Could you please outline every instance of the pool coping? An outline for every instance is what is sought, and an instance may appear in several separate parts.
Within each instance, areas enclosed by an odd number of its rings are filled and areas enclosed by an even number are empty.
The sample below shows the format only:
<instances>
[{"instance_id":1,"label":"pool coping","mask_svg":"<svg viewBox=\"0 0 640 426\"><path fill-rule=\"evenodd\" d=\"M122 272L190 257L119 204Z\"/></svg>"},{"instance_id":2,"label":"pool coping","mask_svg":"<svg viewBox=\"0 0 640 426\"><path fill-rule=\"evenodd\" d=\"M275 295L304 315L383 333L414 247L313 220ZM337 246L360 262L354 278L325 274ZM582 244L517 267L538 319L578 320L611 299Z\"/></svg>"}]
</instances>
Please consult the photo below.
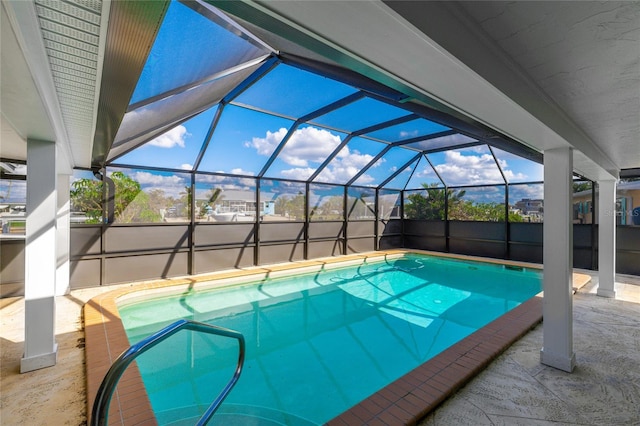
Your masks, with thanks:
<instances>
[{"instance_id":1,"label":"pool coping","mask_svg":"<svg viewBox=\"0 0 640 426\"><path fill-rule=\"evenodd\" d=\"M537 296L528 300L446 350L328 422L329 426L339 426L359 424L376 425L413 425L467 382L518 339L542 321L542 296ZM253 276L257 274L270 275L306 268L323 268L329 265L342 265L351 261L401 255L409 253L420 253L436 256L541 269L541 265L523 262L509 261L418 250L394 249L271 265L223 271L193 276L134 283L127 287L114 290L92 298L83 308L85 329L86 372L88 417L90 417L94 400L103 377L117 357L130 346L117 309L117 299L133 293L158 291L158 289L178 289L185 286L190 289L199 284L218 282L223 286L233 285L234 278ZM109 413L109 424L124 424L153 425L157 424L139 372L134 361L122 377L112 400ZM574 284L580 286L589 281L589 276L574 273Z\"/></svg>"}]
</instances>

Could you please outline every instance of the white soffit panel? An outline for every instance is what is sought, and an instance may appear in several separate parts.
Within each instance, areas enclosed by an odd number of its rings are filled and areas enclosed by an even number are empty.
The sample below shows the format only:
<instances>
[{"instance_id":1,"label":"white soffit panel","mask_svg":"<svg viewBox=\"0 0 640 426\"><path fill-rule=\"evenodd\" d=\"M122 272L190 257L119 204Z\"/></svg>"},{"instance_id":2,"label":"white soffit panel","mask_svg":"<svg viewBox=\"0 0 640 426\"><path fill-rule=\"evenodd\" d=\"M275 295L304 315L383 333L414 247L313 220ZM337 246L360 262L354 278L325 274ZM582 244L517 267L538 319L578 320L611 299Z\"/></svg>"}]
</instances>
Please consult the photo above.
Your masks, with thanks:
<instances>
[{"instance_id":1,"label":"white soffit panel","mask_svg":"<svg viewBox=\"0 0 640 426\"><path fill-rule=\"evenodd\" d=\"M35 5L44 44L51 70L53 81L60 105L60 109L76 165L86 165L90 158L93 135L95 109L96 87L98 87L100 63L100 42L103 0L35 0Z\"/></svg>"}]
</instances>

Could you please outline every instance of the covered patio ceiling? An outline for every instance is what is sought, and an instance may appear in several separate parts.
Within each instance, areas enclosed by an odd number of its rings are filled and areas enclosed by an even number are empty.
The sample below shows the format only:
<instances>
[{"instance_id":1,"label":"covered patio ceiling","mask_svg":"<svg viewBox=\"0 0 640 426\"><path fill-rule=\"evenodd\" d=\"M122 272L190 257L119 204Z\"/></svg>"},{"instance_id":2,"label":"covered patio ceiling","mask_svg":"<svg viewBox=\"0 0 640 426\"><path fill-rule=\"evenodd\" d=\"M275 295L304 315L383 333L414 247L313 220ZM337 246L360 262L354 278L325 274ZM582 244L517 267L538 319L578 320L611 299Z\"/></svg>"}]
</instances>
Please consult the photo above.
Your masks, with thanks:
<instances>
[{"instance_id":1,"label":"covered patio ceiling","mask_svg":"<svg viewBox=\"0 0 640 426\"><path fill-rule=\"evenodd\" d=\"M574 146L576 172L595 180L617 175L620 169L640 168L640 151L637 136L640 132L639 62L637 52L640 13L636 2L572 2L571 8L562 2L464 2L452 4L439 2L183 2L169 7L170 2L83 2L38 0L34 3L3 2L2 90L3 140L0 157L26 159L26 138L56 140L74 167L101 166L111 161L123 163L135 153L134 148L208 112L219 126L234 110L288 121L288 126L264 128L243 144L287 129L264 162L243 174L281 178L287 161L297 163L300 180L327 181L327 169L345 148L355 153L356 140L383 149L359 154L371 156L345 183L354 183L374 167L379 152L400 149L415 156L395 161L396 168L417 167L419 158L428 170L438 171L428 154L454 147L488 146L539 161L543 150L553 147ZM153 40L161 41L163 18L169 9L181 7L232 33L250 49L249 56L226 62L202 59L220 56L215 43L203 44L205 37L195 40L202 57L193 59L203 68L173 85L181 65L164 67L165 73L152 79L167 84L146 97L139 92ZM270 80L287 79L285 69L295 74L306 73L349 89L338 96L299 111L259 104L249 94ZM305 129L314 129L338 136L330 151L313 163L287 154ZM223 170L207 161L206 145L216 141L216 133L206 132L193 159L170 168L191 165L191 170L233 173L237 167ZM374 119L369 110L388 109L377 121L347 127L336 112L367 102L374 105L351 115ZM154 120L131 120L132 113L154 106L161 105L162 114ZM382 130L402 123L422 124L421 130L395 129L405 137L382 136ZM290 91L293 80L286 86L273 86L271 95L297 105ZM393 176L389 174L376 180L379 186ZM606 52L606 65L599 59Z\"/></svg>"}]
</instances>

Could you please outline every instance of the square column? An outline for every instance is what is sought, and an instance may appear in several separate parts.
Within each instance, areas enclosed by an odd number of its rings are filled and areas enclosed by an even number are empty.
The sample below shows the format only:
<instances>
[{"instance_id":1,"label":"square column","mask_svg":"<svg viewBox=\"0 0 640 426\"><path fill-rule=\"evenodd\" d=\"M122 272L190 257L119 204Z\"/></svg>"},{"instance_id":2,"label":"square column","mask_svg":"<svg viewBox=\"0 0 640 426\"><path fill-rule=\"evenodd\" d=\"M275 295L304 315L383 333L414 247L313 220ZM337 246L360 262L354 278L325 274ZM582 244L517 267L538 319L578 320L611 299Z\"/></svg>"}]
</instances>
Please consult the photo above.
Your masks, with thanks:
<instances>
[{"instance_id":1,"label":"square column","mask_svg":"<svg viewBox=\"0 0 640 426\"><path fill-rule=\"evenodd\" d=\"M544 151L544 205L543 260L544 264L543 283L544 296L543 301L543 347L541 351L541 363L570 373L575 365L575 355L573 350L572 287L573 253L572 198L573 194L572 176L573 170L573 153L571 148L555 148Z\"/></svg>"},{"instance_id":2,"label":"square column","mask_svg":"<svg viewBox=\"0 0 640 426\"><path fill-rule=\"evenodd\" d=\"M57 179L57 210L56 233L57 242L56 243L56 286L55 295L60 296L69 293L70 273L70 176L67 174L58 174Z\"/></svg>"},{"instance_id":3,"label":"square column","mask_svg":"<svg viewBox=\"0 0 640 426\"><path fill-rule=\"evenodd\" d=\"M56 225L58 208L57 203L56 148L55 143L35 140L27 140L27 162L29 170L27 176L27 207L25 261L25 329L24 352L20 369L21 373L55 365L57 361L57 344L55 340L55 301L56 265Z\"/></svg>"},{"instance_id":4,"label":"square column","mask_svg":"<svg viewBox=\"0 0 640 426\"><path fill-rule=\"evenodd\" d=\"M604 180L598 182L598 286L597 295L611 298L615 297L615 289L614 291L616 262L615 256L616 252L616 180Z\"/></svg>"}]
</instances>

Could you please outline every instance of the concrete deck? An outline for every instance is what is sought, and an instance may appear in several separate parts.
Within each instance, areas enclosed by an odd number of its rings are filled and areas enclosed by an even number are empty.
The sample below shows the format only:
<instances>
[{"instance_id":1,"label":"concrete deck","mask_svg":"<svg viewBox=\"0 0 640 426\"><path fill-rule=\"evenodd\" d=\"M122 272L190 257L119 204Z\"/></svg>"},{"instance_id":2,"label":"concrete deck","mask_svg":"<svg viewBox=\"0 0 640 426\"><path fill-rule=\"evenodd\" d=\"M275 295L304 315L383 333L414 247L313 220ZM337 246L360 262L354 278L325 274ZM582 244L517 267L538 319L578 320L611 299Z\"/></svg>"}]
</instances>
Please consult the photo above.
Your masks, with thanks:
<instances>
[{"instance_id":1,"label":"concrete deck","mask_svg":"<svg viewBox=\"0 0 640 426\"><path fill-rule=\"evenodd\" d=\"M640 277L616 276L616 300L596 297L597 277L574 296L574 347L577 357L577 367L572 375L539 364L539 352L542 342L542 326L538 326L504 353L484 371L422 421L420 425L481 424L537 425L554 424L624 425L640 424L640 316ZM131 286L127 285L77 290L58 298L56 331L59 348L58 364L54 367L19 375L19 365L23 350L24 328L24 302L22 298L0 299L0 342L1 346L0 425L81 425L86 423L86 393L84 333L81 317L82 306L93 297L108 291Z\"/></svg>"}]
</instances>

